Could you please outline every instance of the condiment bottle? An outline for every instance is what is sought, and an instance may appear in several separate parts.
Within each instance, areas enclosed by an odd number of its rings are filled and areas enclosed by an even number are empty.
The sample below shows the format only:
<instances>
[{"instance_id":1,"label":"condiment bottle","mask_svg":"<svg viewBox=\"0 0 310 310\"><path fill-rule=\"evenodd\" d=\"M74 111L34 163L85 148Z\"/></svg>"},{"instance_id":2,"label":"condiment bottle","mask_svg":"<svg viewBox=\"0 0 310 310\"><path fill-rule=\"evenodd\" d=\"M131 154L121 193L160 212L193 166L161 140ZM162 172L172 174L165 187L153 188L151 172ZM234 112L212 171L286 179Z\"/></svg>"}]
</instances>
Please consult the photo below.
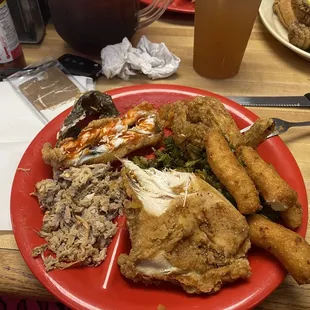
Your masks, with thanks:
<instances>
[{"instance_id":1,"label":"condiment bottle","mask_svg":"<svg viewBox=\"0 0 310 310\"><path fill-rule=\"evenodd\" d=\"M13 68L25 68L26 64L22 49L14 26L12 18L10 14L6 0L0 0L0 71Z\"/></svg>"}]
</instances>

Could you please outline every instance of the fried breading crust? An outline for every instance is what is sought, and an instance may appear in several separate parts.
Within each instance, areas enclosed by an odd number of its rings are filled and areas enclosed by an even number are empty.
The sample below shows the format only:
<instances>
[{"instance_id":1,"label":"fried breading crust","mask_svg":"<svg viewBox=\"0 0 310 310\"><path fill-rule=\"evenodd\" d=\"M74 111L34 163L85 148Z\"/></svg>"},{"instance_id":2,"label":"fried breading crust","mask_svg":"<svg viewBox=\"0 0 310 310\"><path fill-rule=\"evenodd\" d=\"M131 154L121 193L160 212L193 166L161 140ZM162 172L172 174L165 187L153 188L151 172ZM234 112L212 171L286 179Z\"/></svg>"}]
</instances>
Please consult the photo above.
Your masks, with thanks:
<instances>
[{"instance_id":1,"label":"fried breading crust","mask_svg":"<svg viewBox=\"0 0 310 310\"><path fill-rule=\"evenodd\" d=\"M291 23L288 28L288 36L290 43L304 50L308 50L310 47L310 27L307 26L297 21L296 21L292 23Z\"/></svg>"},{"instance_id":2,"label":"fried breading crust","mask_svg":"<svg viewBox=\"0 0 310 310\"><path fill-rule=\"evenodd\" d=\"M287 210L280 213L280 216L285 226L291 229L295 229L301 225L302 221L302 217L303 213L301 204L298 201L295 205Z\"/></svg>"},{"instance_id":3,"label":"fried breading crust","mask_svg":"<svg viewBox=\"0 0 310 310\"><path fill-rule=\"evenodd\" d=\"M238 147L238 145L244 145L244 138L232 117L221 101L215 98L210 97L204 98L198 97L193 100L195 102L203 101L203 108L198 109L201 116L201 121L207 125L211 123L216 125L230 145L230 147L234 149Z\"/></svg>"},{"instance_id":4,"label":"fried breading crust","mask_svg":"<svg viewBox=\"0 0 310 310\"><path fill-rule=\"evenodd\" d=\"M291 0L293 10L297 19L300 23L304 24L309 27L310 27L310 10L309 1L307 4L307 0Z\"/></svg>"},{"instance_id":5,"label":"fried breading crust","mask_svg":"<svg viewBox=\"0 0 310 310\"><path fill-rule=\"evenodd\" d=\"M256 121L244 134L244 145L250 146L254 148L254 149L267 138L267 136L273 132L275 127L275 124L272 118L261 118Z\"/></svg>"},{"instance_id":6,"label":"fried breading crust","mask_svg":"<svg viewBox=\"0 0 310 310\"><path fill-rule=\"evenodd\" d=\"M167 104L162 105L159 109L158 113L159 117L159 121L162 127L171 129L172 124L175 116L176 115L175 111L176 107L181 106L185 106L187 101L185 100L180 100L182 101L177 101L173 103Z\"/></svg>"},{"instance_id":7,"label":"fried breading crust","mask_svg":"<svg viewBox=\"0 0 310 310\"><path fill-rule=\"evenodd\" d=\"M181 197L174 199L166 212L157 217L146 212L138 196L132 189L128 180L123 178L127 193L131 199L125 206L125 211L132 247L129 255L123 253L119 257L118 262L122 274L135 282L151 283L158 284L162 281L170 281L176 284L180 284L188 293L214 293L220 290L225 283L248 278L251 274L249 264L245 256L250 247L247 221L224 197L204 181L198 178L189 186L188 195L185 202Z\"/></svg>"},{"instance_id":8,"label":"fried breading crust","mask_svg":"<svg viewBox=\"0 0 310 310\"><path fill-rule=\"evenodd\" d=\"M95 157L89 159L84 161L83 164L96 164L103 163L114 162L132 152L147 146L153 146L160 142L163 137L163 133L161 132L150 137L146 136L141 136L139 140L134 143L127 144L117 149L112 152L108 152L99 156ZM66 154L59 148L53 148L50 143L44 143L42 151L42 155L44 162L48 164L57 169L60 168L65 168L73 166L78 166L82 164L75 164L75 162L67 158Z\"/></svg>"},{"instance_id":9,"label":"fried breading crust","mask_svg":"<svg viewBox=\"0 0 310 310\"><path fill-rule=\"evenodd\" d=\"M306 240L296 233L284 227L269 220L261 215L256 214L250 215L247 219L250 227L250 237L252 244L266 250L275 256L292 276L298 284L306 284L310 283L310 246L306 241Z\"/></svg>"},{"instance_id":10,"label":"fried breading crust","mask_svg":"<svg viewBox=\"0 0 310 310\"><path fill-rule=\"evenodd\" d=\"M298 198L297 194L279 175L275 169L272 165L265 162L255 150L251 147L246 146L242 146L237 149L236 153L239 160L244 166L249 175L253 181L264 200L276 211L284 211L292 207L296 204Z\"/></svg>"},{"instance_id":11,"label":"fried breading crust","mask_svg":"<svg viewBox=\"0 0 310 310\"><path fill-rule=\"evenodd\" d=\"M234 198L236 201L238 210L243 214L250 214L254 213L262 208L260 204L259 196L254 184L245 170L237 160L224 137L218 130L209 128L207 131L205 143L207 154L207 159L213 172Z\"/></svg>"},{"instance_id":12,"label":"fried breading crust","mask_svg":"<svg viewBox=\"0 0 310 310\"><path fill-rule=\"evenodd\" d=\"M56 169L74 166L79 166L82 164L91 164L111 162L123 157L132 152L144 147L156 145L162 138L164 133L158 121L158 114L153 105L147 102L143 102L125 113L122 117L101 119L90 122L80 133L77 138L68 138L63 140L54 148L48 143L43 146L42 155L44 161ZM148 117L151 117L151 122L148 122ZM109 144L114 138L114 144ZM103 147L101 151L98 147Z\"/></svg>"},{"instance_id":13,"label":"fried breading crust","mask_svg":"<svg viewBox=\"0 0 310 310\"><path fill-rule=\"evenodd\" d=\"M276 14L283 25L287 28L288 28L290 24L296 20L296 17L293 11L292 5L292 1L290 0L275 0L273 6L273 10L275 14Z\"/></svg>"},{"instance_id":14,"label":"fried breading crust","mask_svg":"<svg viewBox=\"0 0 310 310\"><path fill-rule=\"evenodd\" d=\"M173 132L175 133L172 127L180 119L180 112L181 110L184 116L182 121L195 126L203 124L209 127L215 127L220 130L232 148L235 148L239 145L244 145L244 138L232 117L226 109L221 101L212 97L197 96L189 100L178 101L174 103L161 107L159 113L160 118L164 127L172 128ZM186 134L185 129L182 134Z\"/></svg>"},{"instance_id":15,"label":"fried breading crust","mask_svg":"<svg viewBox=\"0 0 310 310\"><path fill-rule=\"evenodd\" d=\"M192 151L197 148L199 154L199 150L203 150L204 143L204 139L206 134L207 126L200 122L198 123L192 123L187 120L188 116L188 112L189 110L188 105L184 104L176 104L174 107L174 113L177 117L172 121L171 128L173 132L173 137L178 145L186 154L192 158L195 158L195 152Z\"/></svg>"}]
</instances>

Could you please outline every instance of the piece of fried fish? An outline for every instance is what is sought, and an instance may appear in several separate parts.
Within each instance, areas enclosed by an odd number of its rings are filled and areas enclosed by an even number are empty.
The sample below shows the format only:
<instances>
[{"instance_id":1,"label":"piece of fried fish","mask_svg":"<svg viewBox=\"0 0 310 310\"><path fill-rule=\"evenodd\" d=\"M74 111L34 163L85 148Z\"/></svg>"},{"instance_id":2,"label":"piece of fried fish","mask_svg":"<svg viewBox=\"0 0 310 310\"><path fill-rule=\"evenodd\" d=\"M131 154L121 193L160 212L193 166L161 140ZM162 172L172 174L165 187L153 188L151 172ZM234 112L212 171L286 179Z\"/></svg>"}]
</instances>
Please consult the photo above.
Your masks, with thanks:
<instances>
[{"instance_id":1,"label":"piece of fried fish","mask_svg":"<svg viewBox=\"0 0 310 310\"><path fill-rule=\"evenodd\" d=\"M82 130L76 138L70 137L60 141L54 149L51 144L47 143L44 146L42 152L43 160L48 164L57 169L75 166L79 166L83 164L94 164L111 162L143 147L156 145L163 138L163 131L158 122L158 115L157 111L151 103L144 102L130 110L121 117L111 118L104 118L93 121Z\"/></svg>"},{"instance_id":2,"label":"piece of fried fish","mask_svg":"<svg viewBox=\"0 0 310 310\"><path fill-rule=\"evenodd\" d=\"M238 212L224 197L209 184L193 174L174 171L160 171L153 168L143 170L128 160L123 160L123 174L126 191L131 200L125 207L125 211L132 247L129 254L121 254L118 260L121 272L126 278L147 284L168 281L182 286L187 293L216 293L226 283L248 278L250 274L250 267L246 255L250 247L249 230L245 217Z\"/></svg>"}]
</instances>

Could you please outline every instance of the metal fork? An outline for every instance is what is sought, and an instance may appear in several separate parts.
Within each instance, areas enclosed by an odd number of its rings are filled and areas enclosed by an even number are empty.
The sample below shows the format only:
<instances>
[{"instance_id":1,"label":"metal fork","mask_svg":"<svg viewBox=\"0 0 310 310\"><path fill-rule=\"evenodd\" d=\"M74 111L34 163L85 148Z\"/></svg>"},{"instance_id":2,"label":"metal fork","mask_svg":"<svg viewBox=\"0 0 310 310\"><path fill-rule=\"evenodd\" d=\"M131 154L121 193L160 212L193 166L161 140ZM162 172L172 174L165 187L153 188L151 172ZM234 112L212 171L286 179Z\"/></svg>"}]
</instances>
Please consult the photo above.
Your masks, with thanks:
<instances>
[{"instance_id":1,"label":"metal fork","mask_svg":"<svg viewBox=\"0 0 310 310\"><path fill-rule=\"evenodd\" d=\"M277 118L271 118L273 119L275 124L275 128L273 132L269 135L266 137L268 138L281 134L287 131L289 128L294 127L310 126L310 121L300 122L290 122ZM243 133L250 129L252 125L249 125L241 130L241 133Z\"/></svg>"}]
</instances>

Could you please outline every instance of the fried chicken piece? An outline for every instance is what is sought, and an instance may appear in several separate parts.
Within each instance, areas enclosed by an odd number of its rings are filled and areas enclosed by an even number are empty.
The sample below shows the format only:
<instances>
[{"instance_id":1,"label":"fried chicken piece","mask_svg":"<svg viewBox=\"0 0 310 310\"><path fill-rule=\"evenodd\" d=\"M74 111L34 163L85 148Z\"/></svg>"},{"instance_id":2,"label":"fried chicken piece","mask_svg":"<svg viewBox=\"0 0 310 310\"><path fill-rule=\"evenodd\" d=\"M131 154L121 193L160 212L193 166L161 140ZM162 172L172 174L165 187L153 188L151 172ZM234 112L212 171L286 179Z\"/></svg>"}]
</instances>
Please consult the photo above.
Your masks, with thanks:
<instances>
[{"instance_id":1,"label":"fried chicken piece","mask_svg":"<svg viewBox=\"0 0 310 310\"><path fill-rule=\"evenodd\" d=\"M306 240L296 233L284 227L269 220L261 215L256 214L250 215L247 219L250 227L250 238L253 245L265 249L277 258L296 281L299 284L306 284L310 283L310 246L306 241Z\"/></svg>"},{"instance_id":2,"label":"fried chicken piece","mask_svg":"<svg viewBox=\"0 0 310 310\"><path fill-rule=\"evenodd\" d=\"M176 143L189 158L195 159L197 155L203 151L205 134L207 129L206 125L200 122L192 122L192 118L196 113L192 114L191 109L189 105L189 101L178 101L171 104L165 105L160 108L159 113L160 122L162 126L171 129L173 132L173 138Z\"/></svg>"},{"instance_id":3,"label":"fried chicken piece","mask_svg":"<svg viewBox=\"0 0 310 310\"><path fill-rule=\"evenodd\" d=\"M243 136L240 131L232 117L227 110L221 101L215 98L211 97L206 97L198 96L182 104L188 105L187 120L192 123L202 123L209 127L215 127L220 130L232 148L236 148L239 144L243 144Z\"/></svg>"},{"instance_id":4,"label":"fried chicken piece","mask_svg":"<svg viewBox=\"0 0 310 310\"><path fill-rule=\"evenodd\" d=\"M181 142L186 144L190 142L197 147L203 145L204 135L203 134L207 127L215 127L220 130L232 148L235 148L239 145L244 145L244 138L235 122L220 100L212 97L205 97L199 96L188 100L179 101L162 107L159 112L159 115L163 126L171 129L177 138L177 142L181 141Z\"/></svg>"},{"instance_id":5,"label":"fried chicken piece","mask_svg":"<svg viewBox=\"0 0 310 310\"><path fill-rule=\"evenodd\" d=\"M156 145L160 141L163 136L163 131L158 122L158 114L155 108L150 104L145 102L130 110L119 118L111 118L96 120L92 122L82 130L76 139L71 137L63 140L58 143L57 147L53 148L50 144L45 144L42 151L44 161L57 169L85 164L90 164L111 162L143 147Z\"/></svg>"},{"instance_id":6,"label":"fried chicken piece","mask_svg":"<svg viewBox=\"0 0 310 310\"><path fill-rule=\"evenodd\" d=\"M159 116L159 121L162 127L171 129L172 123L173 125L174 118L176 115L175 111L176 107L181 106L186 104L185 102L187 101L183 100L168 104L165 104L160 107L158 112Z\"/></svg>"},{"instance_id":7,"label":"fried chicken piece","mask_svg":"<svg viewBox=\"0 0 310 310\"><path fill-rule=\"evenodd\" d=\"M196 154L200 154L201 150L203 150L205 136L207 130L207 126L201 122L197 123L192 123L188 121L188 112L190 110L187 104L175 104L174 109L175 117L172 123L171 128L173 132L173 137L178 146L191 158L195 158Z\"/></svg>"},{"instance_id":8,"label":"fried chicken piece","mask_svg":"<svg viewBox=\"0 0 310 310\"><path fill-rule=\"evenodd\" d=\"M302 221L302 215L303 213L301 204L298 201L294 206L280 213L280 216L285 226L291 229L295 229L301 225Z\"/></svg>"},{"instance_id":9,"label":"fried chicken piece","mask_svg":"<svg viewBox=\"0 0 310 310\"><path fill-rule=\"evenodd\" d=\"M281 178L275 169L272 165L265 162L260 156L257 151L250 147L246 146L242 146L238 148L236 153L239 160L244 166L248 174L251 178L256 186L259 192L262 197L271 208L276 211L284 211L294 206L297 202L298 197L296 192Z\"/></svg>"},{"instance_id":10,"label":"fried chicken piece","mask_svg":"<svg viewBox=\"0 0 310 310\"><path fill-rule=\"evenodd\" d=\"M224 137L217 129L210 129L207 130L205 142L208 162L213 172L219 180L227 189L229 191L236 201L238 210L243 214L250 214L254 213L262 208L260 202L258 193L253 182L242 165L237 160Z\"/></svg>"},{"instance_id":11,"label":"fried chicken piece","mask_svg":"<svg viewBox=\"0 0 310 310\"><path fill-rule=\"evenodd\" d=\"M290 43L304 50L306 50L310 48L310 27L307 26L298 22L299 21L294 21L296 22L291 23L288 28L288 36Z\"/></svg>"},{"instance_id":12,"label":"fried chicken piece","mask_svg":"<svg viewBox=\"0 0 310 310\"><path fill-rule=\"evenodd\" d=\"M218 129L220 130L222 134L228 142L231 148L235 149L240 145L244 145L244 138L232 117L227 110L221 101L215 98L209 97L196 97L191 103L203 103L199 110L199 114L202 122L207 125L215 127L214 124L216 124Z\"/></svg>"},{"instance_id":13,"label":"fried chicken piece","mask_svg":"<svg viewBox=\"0 0 310 310\"><path fill-rule=\"evenodd\" d=\"M291 0L293 10L296 17L298 21L299 22L309 27L310 27L310 1L308 0Z\"/></svg>"},{"instance_id":14,"label":"fried chicken piece","mask_svg":"<svg viewBox=\"0 0 310 310\"><path fill-rule=\"evenodd\" d=\"M275 128L275 124L272 118L261 118L256 121L244 134L244 145L250 146L254 148L254 149L267 138L267 136L273 132Z\"/></svg>"},{"instance_id":15,"label":"fried chicken piece","mask_svg":"<svg viewBox=\"0 0 310 310\"><path fill-rule=\"evenodd\" d=\"M180 285L189 293L215 293L226 283L248 278L250 274L250 267L245 255L250 247L247 221L222 195L206 182L192 174L174 171L160 171L153 168L144 170L127 160L123 160L123 172L127 193L132 200L125 206L125 211L132 247L129 255L121 254L118 260L121 272L125 277L136 282L155 283L162 281L168 281Z\"/></svg>"}]
</instances>

